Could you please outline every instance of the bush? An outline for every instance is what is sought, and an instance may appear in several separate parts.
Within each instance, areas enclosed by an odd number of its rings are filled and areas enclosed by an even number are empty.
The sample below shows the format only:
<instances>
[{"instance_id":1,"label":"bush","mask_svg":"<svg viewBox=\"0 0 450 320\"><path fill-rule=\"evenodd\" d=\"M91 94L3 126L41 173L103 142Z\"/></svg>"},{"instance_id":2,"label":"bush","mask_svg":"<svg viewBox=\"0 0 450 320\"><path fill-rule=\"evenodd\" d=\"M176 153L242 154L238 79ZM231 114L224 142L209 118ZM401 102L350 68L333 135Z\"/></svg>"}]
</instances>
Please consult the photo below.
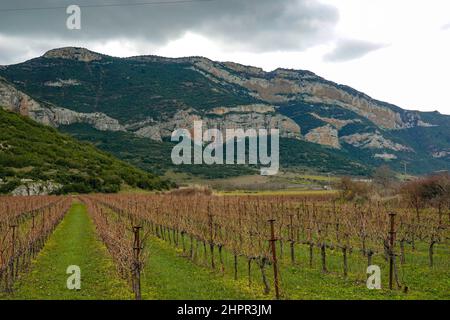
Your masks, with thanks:
<instances>
[{"instance_id":1,"label":"bush","mask_svg":"<svg viewBox=\"0 0 450 320\"><path fill-rule=\"evenodd\" d=\"M369 197L371 189L371 184L361 181L355 181L348 177L343 177L338 184L338 187L340 191L340 195L342 199L349 201L354 200L367 200Z\"/></svg>"},{"instance_id":2,"label":"bush","mask_svg":"<svg viewBox=\"0 0 450 320\"><path fill-rule=\"evenodd\" d=\"M434 175L411 181L404 183L400 188L400 192L403 198L409 205L415 209L418 217L420 209L428 205L435 206L442 208L450 208L450 176L447 172L443 174Z\"/></svg>"},{"instance_id":3,"label":"bush","mask_svg":"<svg viewBox=\"0 0 450 320\"><path fill-rule=\"evenodd\" d=\"M7 194L11 192L15 189L21 184L20 181L21 180L15 179L12 180L7 182L3 184L0 184L0 194Z\"/></svg>"}]
</instances>

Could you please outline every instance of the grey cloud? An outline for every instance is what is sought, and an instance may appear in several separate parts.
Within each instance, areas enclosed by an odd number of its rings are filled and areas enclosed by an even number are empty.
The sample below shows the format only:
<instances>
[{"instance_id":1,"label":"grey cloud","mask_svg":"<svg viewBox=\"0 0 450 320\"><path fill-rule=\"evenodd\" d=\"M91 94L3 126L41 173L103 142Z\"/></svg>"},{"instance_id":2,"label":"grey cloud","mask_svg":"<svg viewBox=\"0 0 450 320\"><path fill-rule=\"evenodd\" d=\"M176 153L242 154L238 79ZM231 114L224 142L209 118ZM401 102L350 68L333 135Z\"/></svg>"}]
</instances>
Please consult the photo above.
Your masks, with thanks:
<instances>
[{"instance_id":1,"label":"grey cloud","mask_svg":"<svg viewBox=\"0 0 450 320\"><path fill-rule=\"evenodd\" d=\"M442 26L442 30L449 30L450 28L450 23L449 23L447 24L446 24Z\"/></svg>"},{"instance_id":2,"label":"grey cloud","mask_svg":"<svg viewBox=\"0 0 450 320\"><path fill-rule=\"evenodd\" d=\"M333 50L324 56L324 61L335 62L343 62L360 58L364 56L373 51L378 50L387 46L386 44L374 43L368 41L352 39L340 39Z\"/></svg>"},{"instance_id":3,"label":"grey cloud","mask_svg":"<svg viewBox=\"0 0 450 320\"><path fill-rule=\"evenodd\" d=\"M131 40L136 39L160 46L178 38L187 32L194 32L207 37L228 49L241 49L253 52L259 52L283 50L303 50L311 46L325 42L332 38L334 27L339 19L337 9L314 0L286 0L282 1L266 0L219 0L203 2L141 6L91 8L82 5L93 5L92 1L82 0L77 2L82 8L82 30L75 31L66 29L65 24L67 16L64 8L47 10L1 11L2 9L36 7L63 7L74 3L73 0L54 1L50 0L37 1L19 0L2 0L0 4L0 36L35 39L43 41L77 42L83 40L91 42L125 38ZM104 4L119 3L111 0L97 0L94 4ZM147 0L131 0L129 4L149 1Z\"/></svg>"}]
</instances>

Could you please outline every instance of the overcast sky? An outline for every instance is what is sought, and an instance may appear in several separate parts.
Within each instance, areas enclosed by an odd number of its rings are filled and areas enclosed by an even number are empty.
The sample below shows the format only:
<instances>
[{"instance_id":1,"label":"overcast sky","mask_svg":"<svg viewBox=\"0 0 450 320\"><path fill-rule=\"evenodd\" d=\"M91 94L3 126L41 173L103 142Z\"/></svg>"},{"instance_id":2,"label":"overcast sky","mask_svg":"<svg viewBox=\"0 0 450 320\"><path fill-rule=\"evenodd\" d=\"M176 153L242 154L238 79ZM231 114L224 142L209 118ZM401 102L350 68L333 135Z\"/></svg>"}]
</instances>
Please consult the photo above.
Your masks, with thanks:
<instances>
[{"instance_id":1,"label":"overcast sky","mask_svg":"<svg viewBox=\"0 0 450 320\"><path fill-rule=\"evenodd\" d=\"M114 56L125 56L151 54L174 57L198 55L221 61L232 61L261 67L268 71L279 67L310 70L332 81L349 85L378 99L393 103L407 109L433 111L450 114L450 80L450 0L203 0L186 0L182 3L172 3L179 0L42 0L0 0L0 64L17 63L41 55L49 49L65 46L79 46ZM65 6L78 3L81 7L81 30L67 30ZM134 4L154 1L171 3L146 5L104 6L111 4ZM34 10L9 10L30 8Z\"/></svg>"}]
</instances>

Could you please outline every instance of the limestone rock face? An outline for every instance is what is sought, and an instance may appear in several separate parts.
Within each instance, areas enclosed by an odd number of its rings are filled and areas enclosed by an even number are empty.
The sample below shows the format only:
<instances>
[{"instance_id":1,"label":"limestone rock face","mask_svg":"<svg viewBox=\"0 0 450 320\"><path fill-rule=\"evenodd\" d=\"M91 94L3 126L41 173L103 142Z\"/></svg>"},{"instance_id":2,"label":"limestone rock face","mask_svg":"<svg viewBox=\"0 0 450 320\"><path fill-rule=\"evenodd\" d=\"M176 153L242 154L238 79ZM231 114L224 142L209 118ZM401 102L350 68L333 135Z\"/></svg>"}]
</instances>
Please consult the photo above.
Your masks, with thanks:
<instances>
[{"instance_id":1,"label":"limestone rock face","mask_svg":"<svg viewBox=\"0 0 450 320\"><path fill-rule=\"evenodd\" d=\"M385 104L373 99L366 95L349 88L335 84L320 77L309 71L278 69L269 74L257 68L244 66L234 63L226 63L222 64L203 58L191 58L191 62L195 64L195 69L211 79L221 79L226 82L233 83L246 88L251 92L253 96L269 103L281 103L296 99L300 95L304 101L314 103L323 103L339 106L352 111L366 118L380 127L388 129L399 129L417 126L427 126L430 125L420 120L419 116L413 112L400 113L390 108ZM237 72L229 72L224 66Z\"/></svg>"},{"instance_id":2,"label":"limestone rock face","mask_svg":"<svg viewBox=\"0 0 450 320\"><path fill-rule=\"evenodd\" d=\"M32 116L34 112L42 109L40 104L27 95L16 89L5 80L2 78L0 78L0 105L7 109L7 110L15 112L25 116Z\"/></svg>"},{"instance_id":3,"label":"limestone rock face","mask_svg":"<svg viewBox=\"0 0 450 320\"><path fill-rule=\"evenodd\" d=\"M352 119L346 120L331 118L326 117L322 117L314 113L310 113L312 116L329 124L336 128L336 129L340 130L347 125L352 123L361 122L361 120L359 119Z\"/></svg>"},{"instance_id":4,"label":"limestone rock face","mask_svg":"<svg viewBox=\"0 0 450 320\"><path fill-rule=\"evenodd\" d=\"M11 195L16 196L27 196L44 195L48 195L52 193L61 189L62 185L48 181L46 182L37 182L29 181L31 182L26 182L15 189L11 193Z\"/></svg>"},{"instance_id":5,"label":"limestone rock face","mask_svg":"<svg viewBox=\"0 0 450 320\"><path fill-rule=\"evenodd\" d=\"M66 59L70 60L74 60L86 62L97 61L102 59L102 55L88 50L83 48L68 47L64 48L60 48L51 50L45 53L43 57L51 59L54 58Z\"/></svg>"},{"instance_id":6,"label":"limestone rock face","mask_svg":"<svg viewBox=\"0 0 450 320\"><path fill-rule=\"evenodd\" d=\"M78 86L82 83L75 79L57 79L57 81L47 81L43 84L46 86L53 87L61 87L74 86Z\"/></svg>"},{"instance_id":7,"label":"limestone rock face","mask_svg":"<svg viewBox=\"0 0 450 320\"><path fill-rule=\"evenodd\" d=\"M253 106L242 106L234 108L229 108L223 107L215 109L202 116L194 109L183 110L179 111L171 118L164 121L155 121L151 124L147 124L135 132L138 136L150 138L154 140L161 140L165 137L170 137L173 131L177 129L182 129L193 130L194 121L203 121L203 130L210 129L218 129L225 133L226 129L253 129L257 130L262 129L279 129L281 137L295 138L298 139L301 137L301 130L298 124L289 118L278 114L272 113L276 108L272 106L255 107Z\"/></svg>"},{"instance_id":8,"label":"limestone rock face","mask_svg":"<svg viewBox=\"0 0 450 320\"><path fill-rule=\"evenodd\" d=\"M0 78L0 106L4 107L7 110L15 112L28 117L40 123L55 127L62 125L68 125L76 123L86 123L90 124L97 129L103 131L124 131L124 127L120 125L118 121L102 113L80 113L67 109L50 105L44 105L36 101L24 93L16 89L4 80Z\"/></svg>"},{"instance_id":9,"label":"limestone rock face","mask_svg":"<svg viewBox=\"0 0 450 320\"><path fill-rule=\"evenodd\" d=\"M208 112L208 114L220 115L224 115L230 113L259 113L261 114L274 113L276 112L276 108L274 106L262 104L252 104L250 105L243 105L235 107L221 107L215 108Z\"/></svg>"},{"instance_id":10,"label":"limestone rock face","mask_svg":"<svg viewBox=\"0 0 450 320\"><path fill-rule=\"evenodd\" d=\"M374 158L380 158L384 160L394 160L398 158L397 156L393 154L386 153L378 154L378 153L374 155Z\"/></svg>"},{"instance_id":11,"label":"limestone rock face","mask_svg":"<svg viewBox=\"0 0 450 320\"><path fill-rule=\"evenodd\" d=\"M450 151L435 151L437 152L433 152L432 155L433 158L444 158L448 156L450 156Z\"/></svg>"},{"instance_id":12,"label":"limestone rock face","mask_svg":"<svg viewBox=\"0 0 450 320\"><path fill-rule=\"evenodd\" d=\"M358 133L351 135L341 137L341 140L347 143L356 147L362 148L375 149L389 149L394 151L398 151L413 152L411 148L405 146L387 139L377 132L378 133L361 133L363 134Z\"/></svg>"},{"instance_id":13,"label":"limestone rock face","mask_svg":"<svg viewBox=\"0 0 450 320\"><path fill-rule=\"evenodd\" d=\"M101 131L125 131L124 127L120 124L118 120L112 118L102 113L97 112L95 113L81 113L62 108L52 108L53 116L50 120L50 124L56 127L62 125L68 125L76 123L86 123L91 125L95 128Z\"/></svg>"},{"instance_id":14,"label":"limestone rock face","mask_svg":"<svg viewBox=\"0 0 450 320\"><path fill-rule=\"evenodd\" d=\"M174 129L188 129L192 130L194 121L203 120L205 129L216 128L221 130L230 129L279 129L281 137L300 138L301 132L299 125L289 118L276 113L276 106L263 104L243 105L229 108L225 107L215 108L203 115L193 108L177 111L173 117L156 121L150 119L125 126L118 121L102 113L81 113L64 108L41 104L6 82L0 79L0 104L8 110L27 116L40 123L55 127L77 123L86 123L101 131L131 131L138 136L160 141L165 137L170 137Z\"/></svg>"},{"instance_id":15,"label":"limestone rock face","mask_svg":"<svg viewBox=\"0 0 450 320\"><path fill-rule=\"evenodd\" d=\"M447 122L419 112L404 110L396 106L376 100L357 90L326 80L309 71L281 69L267 72L260 68L229 62L217 62L201 57L169 58L154 56L141 56L119 59L100 54L81 48L67 47L48 51L43 57L24 63L20 70L29 72L35 68L39 74L46 74L46 68L58 68L63 64L76 65L73 73L50 79L43 76L36 85L41 85L37 91L29 90L27 77L20 79L11 76L12 72L0 73L12 83L0 78L0 106L29 117L41 123L55 127L77 123L86 123L101 131L123 131L142 137L160 141L170 136L175 129L185 129L192 130L194 121L203 120L204 130L213 128L224 129L279 129L281 137L299 139L338 149L352 147L372 150L371 157L390 159L395 152L413 152L412 145L419 155L424 150L428 152L430 158L448 158L449 154L446 143L420 147L411 142L412 137L405 138L396 133L404 129L433 126L446 128ZM69 101L88 85L96 90L105 90L102 81L113 79L119 90L129 85L140 87L146 81L152 81L168 88L168 93L150 91L140 99L136 99L134 90L115 92L113 88L108 94L112 101L110 106L104 104L102 92L98 92L98 98L105 113L82 113L67 109L60 101ZM75 79L90 63L105 72L106 77ZM117 63L128 65L132 73L124 69L119 78L108 75L109 65ZM188 71L182 79L166 77L165 64L172 70ZM165 72L159 73L145 72L148 63L156 64ZM48 93L59 92L59 100L52 100L54 104L46 102L48 95L41 95L41 91ZM202 95L195 95L196 85L203 85L204 80L210 89L202 91ZM137 110L135 117L126 117L128 104L131 110ZM86 63L70 64L59 59L67 59ZM16 70L11 66L0 66L0 70ZM115 100L127 101L127 104L114 105ZM86 105L92 104L92 100L79 99ZM120 122L110 116L114 114L120 114ZM224 98L208 99L217 93ZM120 113L112 112L115 107L123 108ZM136 74L134 68L142 68L141 73ZM178 95L180 89L185 90L182 95ZM429 129L419 128L420 132ZM352 154L355 148L349 148ZM23 92L30 92L31 97ZM396 153L396 157L401 158L400 154Z\"/></svg>"},{"instance_id":16,"label":"limestone rock face","mask_svg":"<svg viewBox=\"0 0 450 320\"><path fill-rule=\"evenodd\" d=\"M305 139L310 142L328 146L333 148L340 149L341 147L338 135L338 131L330 125L328 123L327 125L310 130L305 136Z\"/></svg>"}]
</instances>

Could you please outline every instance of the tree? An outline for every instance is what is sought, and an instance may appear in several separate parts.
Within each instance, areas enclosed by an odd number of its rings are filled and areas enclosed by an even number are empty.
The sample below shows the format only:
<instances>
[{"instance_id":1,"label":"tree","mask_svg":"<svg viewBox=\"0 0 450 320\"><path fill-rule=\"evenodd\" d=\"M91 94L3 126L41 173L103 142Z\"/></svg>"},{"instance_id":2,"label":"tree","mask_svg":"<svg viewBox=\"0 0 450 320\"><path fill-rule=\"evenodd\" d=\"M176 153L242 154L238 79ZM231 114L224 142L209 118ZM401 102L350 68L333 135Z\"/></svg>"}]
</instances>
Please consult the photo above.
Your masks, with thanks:
<instances>
[{"instance_id":1,"label":"tree","mask_svg":"<svg viewBox=\"0 0 450 320\"><path fill-rule=\"evenodd\" d=\"M360 181L354 181L349 177L342 177L339 183L338 187L341 193L341 198L349 201L351 200L360 199L364 200L368 199L369 194L370 190L370 185L364 182Z\"/></svg>"},{"instance_id":2,"label":"tree","mask_svg":"<svg viewBox=\"0 0 450 320\"><path fill-rule=\"evenodd\" d=\"M380 192L380 193L385 195L389 193L393 188L396 182L397 181L395 172L388 166L387 165L383 165L379 167L378 167L373 174L373 182Z\"/></svg>"}]
</instances>

